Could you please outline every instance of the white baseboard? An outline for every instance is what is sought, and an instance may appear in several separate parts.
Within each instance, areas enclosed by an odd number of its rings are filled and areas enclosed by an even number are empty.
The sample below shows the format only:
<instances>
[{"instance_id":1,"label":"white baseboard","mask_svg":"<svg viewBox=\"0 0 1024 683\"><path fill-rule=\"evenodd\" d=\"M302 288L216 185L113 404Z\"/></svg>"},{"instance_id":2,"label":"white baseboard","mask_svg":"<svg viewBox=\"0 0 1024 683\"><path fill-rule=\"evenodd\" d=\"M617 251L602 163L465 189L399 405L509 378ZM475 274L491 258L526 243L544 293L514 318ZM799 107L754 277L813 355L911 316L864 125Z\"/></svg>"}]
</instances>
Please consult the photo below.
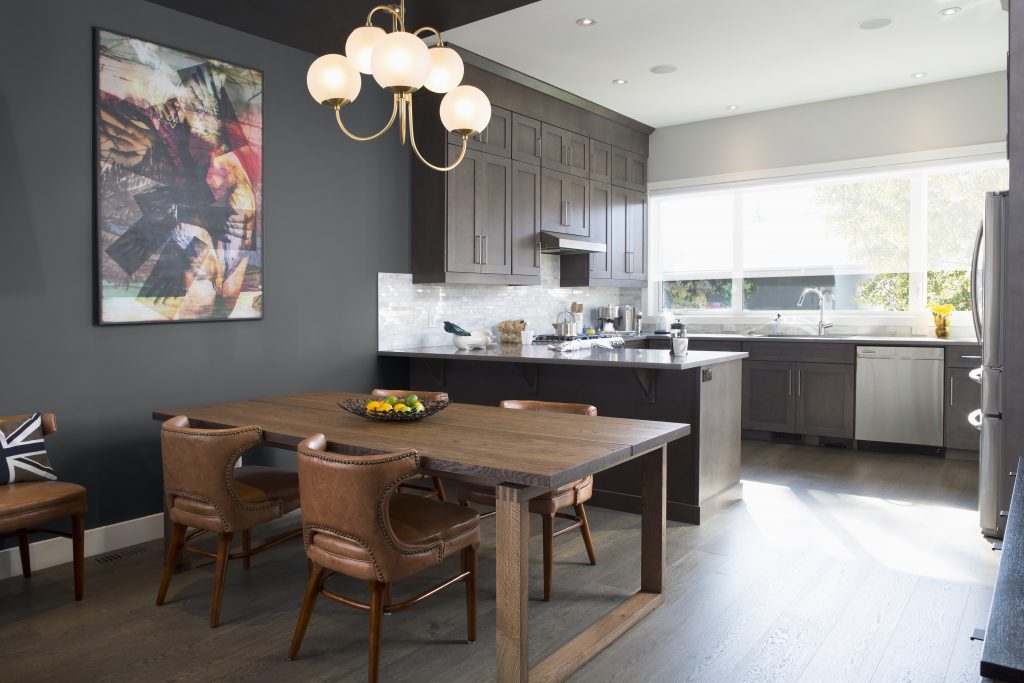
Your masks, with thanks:
<instances>
[{"instance_id":1,"label":"white baseboard","mask_svg":"<svg viewBox=\"0 0 1024 683\"><path fill-rule=\"evenodd\" d=\"M84 536L86 558L163 537L163 513L151 515L103 527L86 530ZM55 537L31 543L30 548L31 563L33 571L71 562L72 558L72 543L70 539ZM22 574L18 547L0 551L0 580Z\"/></svg>"}]
</instances>

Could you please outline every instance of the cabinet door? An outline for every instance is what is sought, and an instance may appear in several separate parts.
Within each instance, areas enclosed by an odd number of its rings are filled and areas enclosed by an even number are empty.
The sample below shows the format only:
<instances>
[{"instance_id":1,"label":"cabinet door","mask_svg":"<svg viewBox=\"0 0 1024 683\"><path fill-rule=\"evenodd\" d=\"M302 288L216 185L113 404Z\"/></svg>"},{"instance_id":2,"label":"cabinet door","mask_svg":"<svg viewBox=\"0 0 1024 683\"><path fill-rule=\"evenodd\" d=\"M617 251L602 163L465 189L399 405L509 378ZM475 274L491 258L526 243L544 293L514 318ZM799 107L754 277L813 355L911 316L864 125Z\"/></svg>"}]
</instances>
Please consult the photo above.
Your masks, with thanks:
<instances>
[{"instance_id":1,"label":"cabinet door","mask_svg":"<svg viewBox=\"0 0 1024 683\"><path fill-rule=\"evenodd\" d=\"M608 247L606 253L595 253L590 255L590 274L591 278L607 279L612 277L610 235L611 237L611 186L607 183L601 183L591 179L590 186L590 211L589 236L592 241L603 243Z\"/></svg>"},{"instance_id":2,"label":"cabinet door","mask_svg":"<svg viewBox=\"0 0 1024 683\"><path fill-rule=\"evenodd\" d=\"M541 123L542 140L541 145L542 159L541 164L543 168L566 172L570 171L566 157L569 132L546 123Z\"/></svg>"},{"instance_id":3,"label":"cabinet door","mask_svg":"<svg viewBox=\"0 0 1024 683\"><path fill-rule=\"evenodd\" d=\"M480 173L481 153L471 150L457 167L446 174L446 270L453 272L463 272L467 273L480 272L477 230L480 218L480 188L478 180ZM461 150L461 145L448 145L448 163L454 162Z\"/></svg>"},{"instance_id":4,"label":"cabinet door","mask_svg":"<svg viewBox=\"0 0 1024 683\"><path fill-rule=\"evenodd\" d=\"M629 191L628 197L626 247L626 267L630 279L641 280L646 279L647 215L647 196L645 192Z\"/></svg>"},{"instance_id":5,"label":"cabinet door","mask_svg":"<svg viewBox=\"0 0 1024 683\"><path fill-rule=\"evenodd\" d=\"M591 180L606 183L611 183L611 146L598 140L590 139L590 172L589 176Z\"/></svg>"},{"instance_id":6,"label":"cabinet door","mask_svg":"<svg viewBox=\"0 0 1024 683\"><path fill-rule=\"evenodd\" d=\"M469 149L483 151L497 156L510 157L511 147L512 113L508 110L492 106L490 121L485 129L469 137L467 145ZM449 132L449 144L461 145L461 137Z\"/></svg>"},{"instance_id":7,"label":"cabinet door","mask_svg":"<svg viewBox=\"0 0 1024 683\"><path fill-rule=\"evenodd\" d=\"M793 433L795 429L795 364L769 361L751 361L747 360L743 362L742 421L742 428L752 430Z\"/></svg>"},{"instance_id":8,"label":"cabinet door","mask_svg":"<svg viewBox=\"0 0 1024 683\"><path fill-rule=\"evenodd\" d=\"M627 269L627 221L629 198L629 190L612 185L611 190L611 212L609 245L610 261L613 279L629 279L630 275Z\"/></svg>"},{"instance_id":9,"label":"cabinet door","mask_svg":"<svg viewBox=\"0 0 1024 683\"><path fill-rule=\"evenodd\" d=\"M510 158L503 157L482 153L480 166L481 172L480 208L481 220L478 230L480 241L480 273L511 274L511 237L512 233L511 210L512 163Z\"/></svg>"},{"instance_id":10,"label":"cabinet door","mask_svg":"<svg viewBox=\"0 0 1024 683\"><path fill-rule=\"evenodd\" d=\"M567 218L562 193L562 179L564 174L547 168L541 168L541 229L556 232L565 232L567 227Z\"/></svg>"},{"instance_id":11,"label":"cabinet door","mask_svg":"<svg viewBox=\"0 0 1024 683\"><path fill-rule=\"evenodd\" d=\"M567 218L567 224L563 231L571 234L589 236L589 207L590 183L588 179L563 173L562 184L562 197L566 205L565 210Z\"/></svg>"},{"instance_id":12,"label":"cabinet door","mask_svg":"<svg viewBox=\"0 0 1024 683\"><path fill-rule=\"evenodd\" d=\"M611 154L611 184L621 187L630 187L629 177L630 169L630 153L620 148L612 147Z\"/></svg>"},{"instance_id":13,"label":"cabinet door","mask_svg":"<svg viewBox=\"0 0 1024 683\"><path fill-rule=\"evenodd\" d=\"M517 113L512 113L512 159L540 166L541 162L541 125L539 121L521 115Z\"/></svg>"},{"instance_id":14,"label":"cabinet door","mask_svg":"<svg viewBox=\"0 0 1024 683\"><path fill-rule=\"evenodd\" d=\"M970 367L949 367L946 371L945 423L944 428L946 448L970 450L979 451L980 432L968 423L967 417L970 412L979 408L981 404L981 386L969 378Z\"/></svg>"},{"instance_id":15,"label":"cabinet door","mask_svg":"<svg viewBox=\"0 0 1024 683\"><path fill-rule=\"evenodd\" d=\"M513 160L512 173L512 273L518 275L540 275L540 248L539 233L541 224L540 211L541 181L541 170L538 166Z\"/></svg>"},{"instance_id":16,"label":"cabinet door","mask_svg":"<svg viewBox=\"0 0 1024 683\"><path fill-rule=\"evenodd\" d=\"M590 165L590 142L589 138L571 132L567 134L566 143L566 163L571 174L589 179Z\"/></svg>"},{"instance_id":17,"label":"cabinet door","mask_svg":"<svg viewBox=\"0 0 1024 683\"><path fill-rule=\"evenodd\" d=\"M854 438L854 417L855 395L854 391L855 365L819 363L797 363L796 368L796 432L800 434L846 438Z\"/></svg>"},{"instance_id":18,"label":"cabinet door","mask_svg":"<svg viewBox=\"0 0 1024 683\"><path fill-rule=\"evenodd\" d=\"M628 177L629 186L639 191L646 191L647 183L647 158L637 154L630 153L628 157L629 168Z\"/></svg>"}]
</instances>

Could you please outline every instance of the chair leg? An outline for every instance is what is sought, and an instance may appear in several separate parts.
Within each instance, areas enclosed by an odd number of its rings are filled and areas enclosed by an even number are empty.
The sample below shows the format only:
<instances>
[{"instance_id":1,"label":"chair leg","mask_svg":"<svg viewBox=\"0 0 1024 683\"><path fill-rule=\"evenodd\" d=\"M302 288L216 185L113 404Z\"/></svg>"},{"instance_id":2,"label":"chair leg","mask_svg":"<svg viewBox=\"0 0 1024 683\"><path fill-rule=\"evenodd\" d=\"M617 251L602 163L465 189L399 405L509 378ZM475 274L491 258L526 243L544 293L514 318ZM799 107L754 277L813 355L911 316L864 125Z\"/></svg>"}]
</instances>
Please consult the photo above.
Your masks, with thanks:
<instances>
[{"instance_id":1,"label":"chair leg","mask_svg":"<svg viewBox=\"0 0 1024 683\"><path fill-rule=\"evenodd\" d=\"M232 531L218 534L218 544L215 575L210 618L210 626L216 628L219 624L219 618L225 580L230 551L231 542L233 535Z\"/></svg>"},{"instance_id":2,"label":"chair leg","mask_svg":"<svg viewBox=\"0 0 1024 683\"><path fill-rule=\"evenodd\" d=\"M297 656L310 620L316 600L319 595L324 569L318 565L312 563L302 607L293 637L288 656L289 660L294 660Z\"/></svg>"},{"instance_id":3,"label":"chair leg","mask_svg":"<svg viewBox=\"0 0 1024 683\"><path fill-rule=\"evenodd\" d=\"M247 529L242 532L242 549L244 557L243 562L243 568L248 571L251 567L251 558L249 554L251 550L251 530Z\"/></svg>"},{"instance_id":4,"label":"chair leg","mask_svg":"<svg viewBox=\"0 0 1024 683\"><path fill-rule=\"evenodd\" d=\"M18 530L19 546L19 550L23 576L25 578L31 578L31 565L29 541L29 535L27 529Z\"/></svg>"},{"instance_id":5,"label":"chair leg","mask_svg":"<svg viewBox=\"0 0 1024 683\"><path fill-rule=\"evenodd\" d=\"M461 559L463 572L469 572L466 582L467 637L467 643L476 643L477 593L477 546L472 546L463 549Z\"/></svg>"},{"instance_id":6,"label":"chair leg","mask_svg":"<svg viewBox=\"0 0 1024 683\"><path fill-rule=\"evenodd\" d=\"M75 601L82 601L84 594L84 516L75 514L72 518L73 565Z\"/></svg>"},{"instance_id":7,"label":"chair leg","mask_svg":"<svg viewBox=\"0 0 1024 683\"><path fill-rule=\"evenodd\" d=\"M575 512L581 523L580 529L586 548L589 559L591 565L596 565L596 556L590 529L584 506L581 502L575 505Z\"/></svg>"},{"instance_id":8,"label":"chair leg","mask_svg":"<svg viewBox=\"0 0 1024 683\"><path fill-rule=\"evenodd\" d=\"M447 497L444 485L441 479L435 476L436 477L432 477L434 487L437 493L438 500L445 502L447 501Z\"/></svg>"},{"instance_id":9,"label":"chair leg","mask_svg":"<svg viewBox=\"0 0 1024 683\"><path fill-rule=\"evenodd\" d=\"M543 601L551 601L552 584L553 540L555 513L542 515L543 525L543 564L544 586Z\"/></svg>"},{"instance_id":10,"label":"chair leg","mask_svg":"<svg viewBox=\"0 0 1024 683\"><path fill-rule=\"evenodd\" d=\"M382 599L383 603L383 614L390 615L391 611L387 608L392 604L392 583L387 583L384 592ZM372 585L371 590L372 592Z\"/></svg>"},{"instance_id":11,"label":"chair leg","mask_svg":"<svg viewBox=\"0 0 1024 683\"><path fill-rule=\"evenodd\" d=\"M158 607L164 604L166 596L183 543L184 538L187 527L182 524L175 523L173 526L172 536L168 548L162 577L156 602Z\"/></svg>"},{"instance_id":12,"label":"chair leg","mask_svg":"<svg viewBox=\"0 0 1024 683\"><path fill-rule=\"evenodd\" d=\"M377 683L379 674L380 647L384 597L387 587L386 583L373 581L371 587L369 634L368 677L369 683Z\"/></svg>"}]
</instances>

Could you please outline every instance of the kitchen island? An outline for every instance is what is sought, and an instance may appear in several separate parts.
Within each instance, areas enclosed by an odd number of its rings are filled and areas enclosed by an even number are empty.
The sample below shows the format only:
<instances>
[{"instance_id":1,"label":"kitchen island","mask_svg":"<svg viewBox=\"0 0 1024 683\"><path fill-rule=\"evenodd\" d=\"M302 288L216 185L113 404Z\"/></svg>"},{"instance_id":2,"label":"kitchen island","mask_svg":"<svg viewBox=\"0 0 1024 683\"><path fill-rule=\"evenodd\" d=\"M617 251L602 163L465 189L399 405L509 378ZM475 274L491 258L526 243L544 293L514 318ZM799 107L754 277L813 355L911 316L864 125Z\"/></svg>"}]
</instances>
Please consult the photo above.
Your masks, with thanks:
<instances>
[{"instance_id":1,"label":"kitchen island","mask_svg":"<svg viewBox=\"0 0 1024 683\"><path fill-rule=\"evenodd\" d=\"M688 423L692 435L672 442L668 447L667 516L672 520L697 524L740 497L740 432L743 352L690 351L685 357L674 357L666 350L636 348L590 349L558 354L544 345L502 345L484 350L460 350L451 345L378 351L383 374L390 386L447 392L455 402L495 406L503 399L526 399L593 404L602 416ZM637 513L641 512L641 472L639 464L631 461L596 475L592 505Z\"/></svg>"}]
</instances>

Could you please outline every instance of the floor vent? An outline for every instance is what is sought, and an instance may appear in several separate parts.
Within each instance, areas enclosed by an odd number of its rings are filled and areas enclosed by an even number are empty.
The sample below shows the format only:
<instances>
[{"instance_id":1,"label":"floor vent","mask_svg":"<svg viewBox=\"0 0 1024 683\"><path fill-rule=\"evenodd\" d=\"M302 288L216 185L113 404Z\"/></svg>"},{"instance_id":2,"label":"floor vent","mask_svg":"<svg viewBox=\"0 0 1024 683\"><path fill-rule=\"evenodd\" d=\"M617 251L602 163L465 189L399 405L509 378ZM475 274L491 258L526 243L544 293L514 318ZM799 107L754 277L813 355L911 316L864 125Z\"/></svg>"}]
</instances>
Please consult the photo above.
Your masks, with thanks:
<instances>
[{"instance_id":1,"label":"floor vent","mask_svg":"<svg viewBox=\"0 0 1024 683\"><path fill-rule=\"evenodd\" d=\"M99 564L106 564L130 557L142 554L148 552L145 546L137 545L91 558L94 563Z\"/></svg>"}]
</instances>

